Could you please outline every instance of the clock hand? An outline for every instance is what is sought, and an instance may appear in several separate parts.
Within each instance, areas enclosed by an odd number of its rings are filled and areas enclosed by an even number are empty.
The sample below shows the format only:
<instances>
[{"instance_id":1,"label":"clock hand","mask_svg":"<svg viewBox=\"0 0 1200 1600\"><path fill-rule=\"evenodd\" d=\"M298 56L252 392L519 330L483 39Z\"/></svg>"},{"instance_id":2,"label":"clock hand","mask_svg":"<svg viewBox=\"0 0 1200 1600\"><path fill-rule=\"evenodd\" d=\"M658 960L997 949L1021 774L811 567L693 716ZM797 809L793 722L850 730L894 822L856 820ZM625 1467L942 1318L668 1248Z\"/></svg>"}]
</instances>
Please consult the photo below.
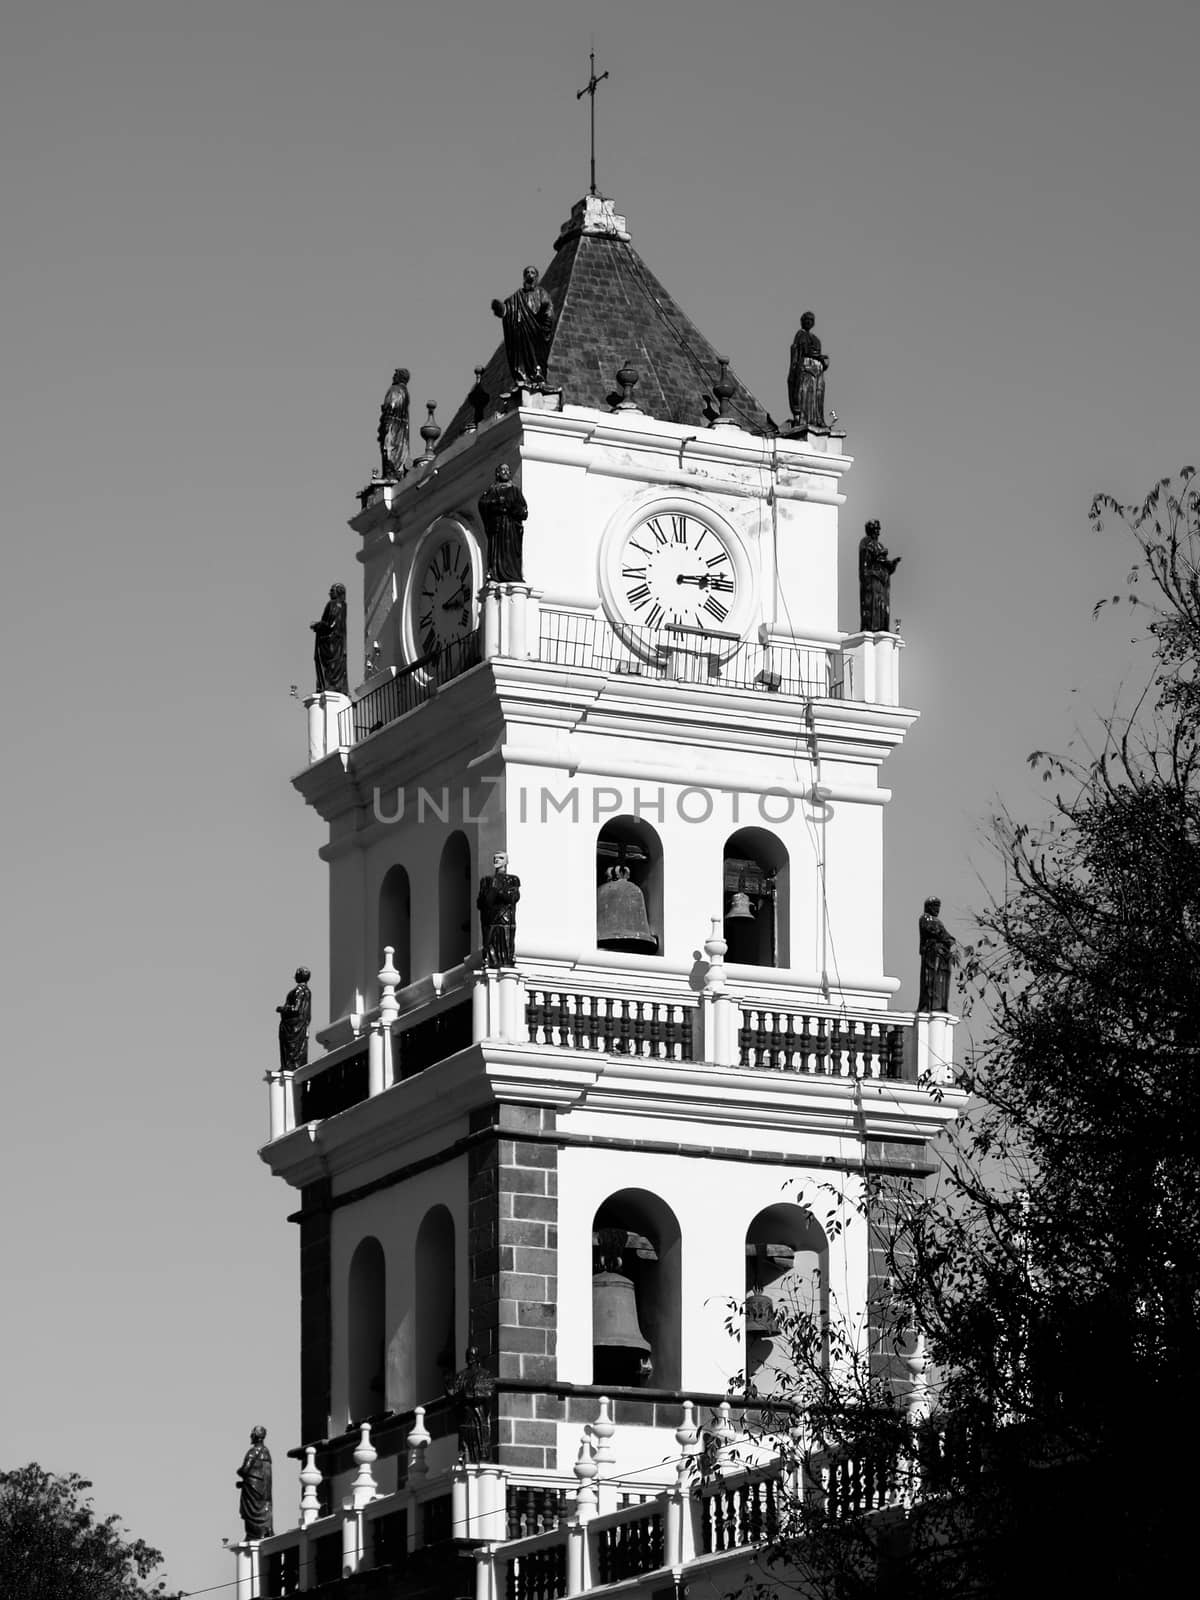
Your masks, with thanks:
<instances>
[{"instance_id":1,"label":"clock hand","mask_svg":"<svg viewBox=\"0 0 1200 1600\"><path fill-rule=\"evenodd\" d=\"M713 580L708 574L698 575L689 575L679 574L676 579L677 585L690 584L695 584L702 589L707 588Z\"/></svg>"},{"instance_id":2,"label":"clock hand","mask_svg":"<svg viewBox=\"0 0 1200 1600\"><path fill-rule=\"evenodd\" d=\"M442 609L447 611L452 610L459 606L465 597L467 592L467 585L464 583L455 594L446 601L442 603Z\"/></svg>"}]
</instances>

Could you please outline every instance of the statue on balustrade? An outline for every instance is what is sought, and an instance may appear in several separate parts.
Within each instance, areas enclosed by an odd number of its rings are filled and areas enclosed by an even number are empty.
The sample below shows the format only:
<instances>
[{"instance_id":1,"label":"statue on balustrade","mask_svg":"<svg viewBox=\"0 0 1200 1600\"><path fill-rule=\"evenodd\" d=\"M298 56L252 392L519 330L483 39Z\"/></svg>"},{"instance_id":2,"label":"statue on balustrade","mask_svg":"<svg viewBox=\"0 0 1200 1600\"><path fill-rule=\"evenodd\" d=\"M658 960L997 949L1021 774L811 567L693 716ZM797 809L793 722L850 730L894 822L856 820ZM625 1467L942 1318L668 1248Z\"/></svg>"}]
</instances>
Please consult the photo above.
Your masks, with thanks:
<instances>
[{"instance_id":1,"label":"statue on balustrade","mask_svg":"<svg viewBox=\"0 0 1200 1600\"><path fill-rule=\"evenodd\" d=\"M466 1366L453 1377L449 1394L454 1403L456 1425L459 1438L460 1460L475 1464L489 1461L491 1454L491 1410L497 1382L492 1373L482 1365L477 1348L472 1346L466 1350Z\"/></svg>"},{"instance_id":2,"label":"statue on balustrade","mask_svg":"<svg viewBox=\"0 0 1200 1600\"><path fill-rule=\"evenodd\" d=\"M507 872L508 856L500 851L493 856L493 874L482 879L476 902L480 917L484 967L506 968L513 966L515 946L516 906L520 898L520 878Z\"/></svg>"},{"instance_id":3,"label":"statue on balustrade","mask_svg":"<svg viewBox=\"0 0 1200 1600\"><path fill-rule=\"evenodd\" d=\"M384 480L398 480L406 475L411 465L409 438L409 395L407 385L411 376L408 369L399 368L394 371L392 382L381 407L377 436L381 459L380 478Z\"/></svg>"},{"instance_id":4,"label":"statue on balustrade","mask_svg":"<svg viewBox=\"0 0 1200 1600\"><path fill-rule=\"evenodd\" d=\"M513 483L509 465L501 463L495 470L494 481L481 495L478 506L487 541L487 580L502 583L523 583L523 528L528 515L527 503L520 489Z\"/></svg>"},{"instance_id":5,"label":"statue on balustrade","mask_svg":"<svg viewBox=\"0 0 1200 1600\"><path fill-rule=\"evenodd\" d=\"M522 286L505 300L493 299L491 309L502 321L506 359L515 384L531 388L544 388L555 323L553 304L549 293L539 285L538 269L531 265L524 269Z\"/></svg>"},{"instance_id":6,"label":"statue on balustrade","mask_svg":"<svg viewBox=\"0 0 1200 1600\"><path fill-rule=\"evenodd\" d=\"M330 692L348 695L347 650L347 610L345 585L336 582L330 589L329 598L320 620L309 625L315 634L314 661L317 693Z\"/></svg>"},{"instance_id":7,"label":"statue on balustrade","mask_svg":"<svg viewBox=\"0 0 1200 1600\"><path fill-rule=\"evenodd\" d=\"M881 524L877 519L866 523L864 536L859 545L860 628L865 632L890 632L890 590L891 578L902 558L889 558L887 549L880 541Z\"/></svg>"},{"instance_id":8,"label":"statue on balustrade","mask_svg":"<svg viewBox=\"0 0 1200 1600\"><path fill-rule=\"evenodd\" d=\"M271 1537L273 1533L272 1484L272 1458L265 1444L266 1428L257 1425L251 1431L249 1448L237 1473L237 1482L240 1489L239 1510L247 1541Z\"/></svg>"},{"instance_id":9,"label":"statue on balustrade","mask_svg":"<svg viewBox=\"0 0 1200 1600\"><path fill-rule=\"evenodd\" d=\"M829 357L824 355L820 338L813 331L816 316L810 311L805 311L801 318L801 325L792 342L787 387L792 426L797 431L828 433L829 429L824 417L825 373L829 365Z\"/></svg>"},{"instance_id":10,"label":"statue on balustrade","mask_svg":"<svg viewBox=\"0 0 1200 1600\"><path fill-rule=\"evenodd\" d=\"M941 900L933 896L924 902L924 910L919 922L920 982L917 1012L948 1012L951 968L955 961L955 941L945 928L940 919Z\"/></svg>"},{"instance_id":11,"label":"statue on balustrade","mask_svg":"<svg viewBox=\"0 0 1200 1600\"><path fill-rule=\"evenodd\" d=\"M292 1071L307 1064L308 1054L308 1034L312 1011L311 995L308 984L311 974L308 968L301 966L294 972L295 985L288 993L283 1005L275 1007L280 1018L278 1030L280 1070Z\"/></svg>"}]
</instances>

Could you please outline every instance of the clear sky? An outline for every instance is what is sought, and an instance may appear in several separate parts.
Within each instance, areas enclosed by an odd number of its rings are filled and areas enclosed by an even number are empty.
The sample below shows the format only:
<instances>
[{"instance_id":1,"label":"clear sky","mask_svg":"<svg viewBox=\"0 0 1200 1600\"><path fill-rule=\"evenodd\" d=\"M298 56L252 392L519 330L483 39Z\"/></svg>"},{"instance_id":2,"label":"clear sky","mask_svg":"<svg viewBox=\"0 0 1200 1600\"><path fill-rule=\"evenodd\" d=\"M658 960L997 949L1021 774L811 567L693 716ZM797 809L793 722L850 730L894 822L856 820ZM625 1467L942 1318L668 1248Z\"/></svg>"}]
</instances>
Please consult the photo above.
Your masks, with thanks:
<instances>
[{"instance_id":1,"label":"clear sky","mask_svg":"<svg viewBox=\"0 0 1200 1600\"><path fill-rule=\"evenodd\" d=\"M275 1447L277 1527L293 1521L298 1410L297 1247L290 1194L259 1163L276 1014L296 963L309 962L322 1015L326 937L320 825L287 784L306 756L304 716L288 687L309 684L312 620L333 580L360 591L348 518L373 463L377 405L398 362L446 421L498 339L489 299L511 291L526 260L547 264L558 225L587 185L586 52L596 31L600 188L615 199L645 260L775 416L783 415L788 343L808 306L831 357L827 396L850 434L842 625L854 626L853 547L868 516L902 559L892 605L906 639L904 697L923 717L887 768L888 964L915 1003L915 922L923 895L940 890L951 931L969 938L983 823L999 794L1029 812L1028 750L1065 744L1126 672L1128 629L1089 614L1128 566L1126 549L1090 536L1085 513L1097 488L1131 499L1196 454L1197 10L1194 3L934 0L739 0L503 0L322 0L9 0L0 57L0 434L4 519L4 1068L0 1466L35 1459L94 1478L98 1504L166 1551L171 1581L192 1590L233 1579L220 1538L238 1533L233 1471L258 1420Z\"/></svg>"}]
</instances>

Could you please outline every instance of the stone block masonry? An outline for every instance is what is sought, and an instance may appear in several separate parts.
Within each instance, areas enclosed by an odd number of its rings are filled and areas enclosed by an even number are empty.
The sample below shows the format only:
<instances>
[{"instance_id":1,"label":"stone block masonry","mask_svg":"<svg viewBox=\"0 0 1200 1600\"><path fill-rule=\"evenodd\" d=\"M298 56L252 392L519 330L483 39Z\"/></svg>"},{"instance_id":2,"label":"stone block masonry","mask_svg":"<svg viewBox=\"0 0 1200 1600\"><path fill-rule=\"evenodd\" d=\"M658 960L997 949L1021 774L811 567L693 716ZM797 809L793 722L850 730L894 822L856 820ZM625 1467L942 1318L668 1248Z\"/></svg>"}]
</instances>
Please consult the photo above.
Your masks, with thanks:
<instances>
[{"instance_id":1,"label":"stone block masonry","mask_svg":"<svg viewBox=\"0 0 1200 1600\"><path fill-rule=\"evenodd\" d=\"M501 1378L554 1384L557 1377L557 1215L558 1149L544 1137L556 1131L555 1112L541 1108L503 1105L480 1111L471 1131L493 1128L496 1136L473 1145L468 1157L468 1201L470 1304L470 1336L485 1364ZM497 1396L496 1434L498 1463L509 1467L556 1468L556 1421L530 1407L529 1396L502 1391Z\"/></svg>"}]
</instances>

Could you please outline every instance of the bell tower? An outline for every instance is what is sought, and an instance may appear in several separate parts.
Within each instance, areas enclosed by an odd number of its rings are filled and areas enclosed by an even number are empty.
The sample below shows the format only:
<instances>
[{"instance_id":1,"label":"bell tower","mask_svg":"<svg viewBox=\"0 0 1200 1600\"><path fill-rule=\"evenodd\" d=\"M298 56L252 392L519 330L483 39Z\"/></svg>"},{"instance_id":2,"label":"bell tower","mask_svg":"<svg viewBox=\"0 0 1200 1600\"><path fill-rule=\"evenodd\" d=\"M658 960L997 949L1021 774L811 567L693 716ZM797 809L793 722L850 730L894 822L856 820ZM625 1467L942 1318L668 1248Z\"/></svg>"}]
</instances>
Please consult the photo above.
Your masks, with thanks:
<instances>
[{"instance_id":1,"label":"bell tower","mask_svg":"<svg viewBox=\"0 0 1200 1600\"><path fill-rule=\"evenodd\" d=\"M490 1537L523 1493L557 1494L572 1478L582 1427L605 1417L620 1427L620 1472L645 1485L669 1481L683 1402L706 1418L753 1379L761 1393L784 1383L771 1307L796 1300L865 1327L874 1263L856 1200L869 1171L925 1172L926 1143L956 1108L954 1089L931 1093L952 1059L951 1017L895 1012L882 944L883 762L916 718L901 702L897 635L842 631L837 583L839 512L851 459L817 407L779 436L761 406L641 260L613 203L590 194L572 209L547 269L492 303L505 337L442 432L430 411L411 465L400 368L379 427L384 460L350 522L364 574L363 681L349 696L322 690L309 699L310 761L294 785L328 824L330 1014L310 1063L271 1074L271 1131L261 1156L300 1197L302 1387L300 1448L336 1503L352 1492L367 1421L377 1494L412 1492L418 1464L423 1507L451 1494L459 1454L489 1478Z\"/></svg>"}]
</instances>

